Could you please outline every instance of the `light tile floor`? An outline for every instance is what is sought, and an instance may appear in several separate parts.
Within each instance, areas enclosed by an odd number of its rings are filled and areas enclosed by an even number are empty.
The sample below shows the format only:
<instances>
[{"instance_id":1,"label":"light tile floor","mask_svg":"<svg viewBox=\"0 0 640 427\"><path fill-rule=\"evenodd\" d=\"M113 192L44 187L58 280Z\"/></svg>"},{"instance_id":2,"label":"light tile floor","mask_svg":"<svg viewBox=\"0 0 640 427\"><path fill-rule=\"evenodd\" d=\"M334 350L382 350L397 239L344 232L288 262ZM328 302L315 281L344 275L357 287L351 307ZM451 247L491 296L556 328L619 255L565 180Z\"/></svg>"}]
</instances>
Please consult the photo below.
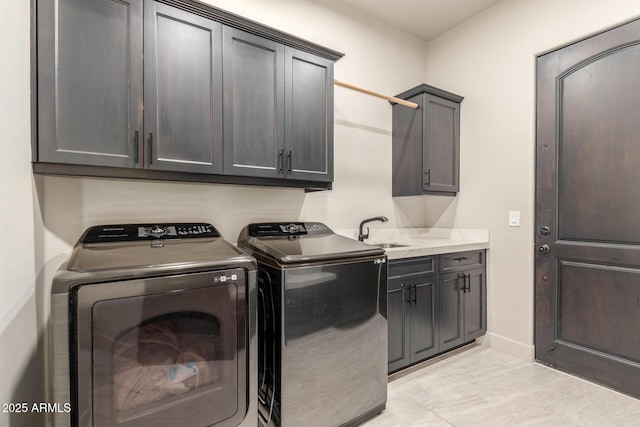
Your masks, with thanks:
<instances>
[{"instance_id":1,"label":"light tile floor","mask_svg":"<svg viewBox=\"0 0 640 427\"><path fill-rule=\"evenodd\" d=\"M535 363L530 363L490 348L475 345L446 358L436 358L429 365L406 376L390 381L388 388L388 399L386 409L382 414L364 424L365 427L411 427L416 426L451 427L546 426L550 427L583 426L640 427L640 401L630 397Z\"/></svg>"}]
</instances>

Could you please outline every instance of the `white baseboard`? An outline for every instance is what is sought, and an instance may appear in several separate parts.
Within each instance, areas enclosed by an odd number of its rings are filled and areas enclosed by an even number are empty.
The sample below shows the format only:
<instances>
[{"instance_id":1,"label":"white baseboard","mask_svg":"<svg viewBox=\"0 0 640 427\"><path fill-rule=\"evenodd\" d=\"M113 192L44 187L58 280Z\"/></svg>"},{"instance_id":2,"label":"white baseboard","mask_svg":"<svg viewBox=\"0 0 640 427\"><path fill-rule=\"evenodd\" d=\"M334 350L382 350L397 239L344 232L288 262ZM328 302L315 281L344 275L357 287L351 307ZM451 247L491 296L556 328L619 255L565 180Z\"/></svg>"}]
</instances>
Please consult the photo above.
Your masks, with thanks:
<instances>
[{"instance_id":1,"label":"white baseboard","mask_svg":"<svg viewBox=\"0 0 640 427\"><path fill-rule=\"evenodd\" d=\"M486 335L477 340L477 342L484 346L492 348L503 352L526 361L533 362L535 354L535 349L533 345L529 345L491 332L487 332Z\"/></svg>"}]
</instances>

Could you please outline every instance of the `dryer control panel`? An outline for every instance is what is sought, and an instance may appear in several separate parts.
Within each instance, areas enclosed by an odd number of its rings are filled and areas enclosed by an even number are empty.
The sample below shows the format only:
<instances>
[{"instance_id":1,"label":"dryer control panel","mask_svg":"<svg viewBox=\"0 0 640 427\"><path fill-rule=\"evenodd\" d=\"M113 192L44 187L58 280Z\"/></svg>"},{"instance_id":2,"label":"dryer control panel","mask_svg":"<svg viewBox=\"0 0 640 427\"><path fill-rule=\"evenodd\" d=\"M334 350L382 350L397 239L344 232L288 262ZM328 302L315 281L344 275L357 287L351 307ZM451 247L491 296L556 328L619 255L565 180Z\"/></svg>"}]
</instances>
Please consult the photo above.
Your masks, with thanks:
<instances>
[{"instance_id":1,"label":"dryer control panel","mask_svg":"<svg viewBox=\"0 0 640 427\"><path fill-rule=\"evenodd\" d=\"M98 243L153 240L160 239L210 238L217 238L221 236L216 229L210 224L204 223L175 223L171 224L138 224L104 225L89 228L80 239L80 243Z\"/></svg>"}]
</instances>

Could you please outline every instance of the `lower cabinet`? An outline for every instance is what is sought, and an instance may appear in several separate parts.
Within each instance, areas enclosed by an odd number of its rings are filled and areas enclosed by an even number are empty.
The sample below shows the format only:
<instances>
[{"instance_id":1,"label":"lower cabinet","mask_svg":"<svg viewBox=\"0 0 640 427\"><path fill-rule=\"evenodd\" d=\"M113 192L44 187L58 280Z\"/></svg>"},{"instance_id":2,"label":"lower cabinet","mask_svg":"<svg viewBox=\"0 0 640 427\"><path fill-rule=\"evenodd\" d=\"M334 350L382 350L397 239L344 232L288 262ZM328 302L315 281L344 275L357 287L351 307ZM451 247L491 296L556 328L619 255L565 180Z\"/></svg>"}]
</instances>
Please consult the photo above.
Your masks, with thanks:
<instances>
[{"instance_id":1,"label":"lower cabinet","mask_svg":"<svg viewBox=\"0 0 640 427\"><path fill-rule=\"evenodd\" d=\"M486 333L486 285L485 250L464 252L428 257L410 258L390 261L389 268L388 297L389 348L388 371L392 372L474 340Z\"/></svg>"},{"instance_id":2,"label":"lower cabinet","mask_svg":"<svg viewBox=\"0 0 640 427\"><path fill-rule=\"evenodd\" d=\"M415 362L431 356L438 352L438 341L435 312L436 306L436 274L389 279L388 290L389 354L389 371L396 370Z\"/></svg>"}]
</instances>

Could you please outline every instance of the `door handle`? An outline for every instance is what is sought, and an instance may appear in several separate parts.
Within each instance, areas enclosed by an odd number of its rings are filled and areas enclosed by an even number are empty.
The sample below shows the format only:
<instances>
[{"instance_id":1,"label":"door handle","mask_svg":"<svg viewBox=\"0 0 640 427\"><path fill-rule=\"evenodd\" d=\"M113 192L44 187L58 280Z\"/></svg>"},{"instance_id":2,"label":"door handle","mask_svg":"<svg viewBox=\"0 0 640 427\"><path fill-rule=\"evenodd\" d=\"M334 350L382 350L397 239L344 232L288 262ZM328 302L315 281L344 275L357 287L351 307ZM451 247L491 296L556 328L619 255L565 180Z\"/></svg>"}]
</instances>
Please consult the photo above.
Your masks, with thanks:
<instances>
[{"instance_id":1,"label":"door handle","mask_svg":"<svg viewBox=\"0 0 640 427\"><path fill-rule=\"evenodd\" d=\"M406 302L410 304L412 301L412 293L411 295L412 289L412 285L409 285L407 288L406 293L407 291L407 298Z\"/></svg>"},{"instance_id":2,"label":"door handle","mask_svg":"<svg viewBox=\"0 0 640 427\"><path fill-rule=\"evenodd\" d=\"M427 169L424 173L424 182L423 189L427 191L430 186L430 169Z\"/></svg>"},{"instance_id":3,"label":"door handle","mask_svg":"<svg viewBox=\"0 0 640 427\"><path fill-rule=\"evenodd\" d=\"M281 174L283 170L283 165L284 149L280 149L279 151L278 162L278 170Z\"/></svg>"},{"instance_id":4,"label":"door handle","mask_svg":"<svg viewBox=\"0 0 640 427\"><path fill-rule=\"evenodd\" d=\"M288 167L287 173L290 174L292 174L292 150L289 150L287 155Z\"/></svg>"},{"instance_id":5,"label":"door handle","mask_svg":"<svg viewBox=\"0 0 640 427\"><path fill-rule=\"evenodd\" d=\"M470 274L466 274L465 277L465 284L466 282L465 289L465 293L469 293L471 292L470 283Z\"/></svg>"},{"instance_id":6,"label":"door handle","mask_svg":"<svg viewBox=\"0 0 640 427\"><path fill-rule=\"evenodd\" d=\"M417 305L417 285L414 284L413 287L413 301L414 305Z\"/></svg>"}]
</instances>

